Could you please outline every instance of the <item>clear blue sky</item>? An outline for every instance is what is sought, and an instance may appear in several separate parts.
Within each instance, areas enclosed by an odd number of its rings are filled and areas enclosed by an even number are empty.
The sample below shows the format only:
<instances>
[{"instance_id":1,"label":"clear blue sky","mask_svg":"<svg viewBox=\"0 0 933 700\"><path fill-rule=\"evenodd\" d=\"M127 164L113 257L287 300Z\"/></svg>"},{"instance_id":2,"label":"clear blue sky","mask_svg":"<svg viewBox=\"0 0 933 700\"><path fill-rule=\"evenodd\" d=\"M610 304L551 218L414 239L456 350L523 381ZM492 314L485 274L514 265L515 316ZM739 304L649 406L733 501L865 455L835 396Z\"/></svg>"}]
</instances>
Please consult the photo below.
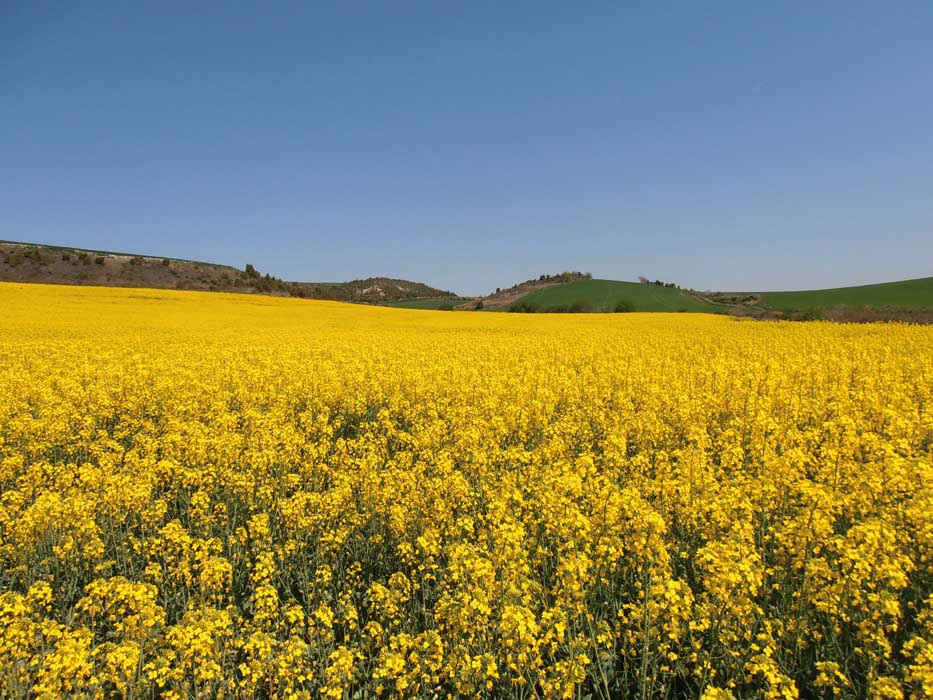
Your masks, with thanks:
<instances>
[{"instance_id":1,"label":"clear blue sky","mask_svg":"<svg viewBox=\"0 0 933 700\"><path fill-rule=\"evenodd\" d=\"M0 2L0 238L194 258L256 267L286 279L326 281L384 275L416 279L463 293L481 293L542 273L576 268L607 278L659 277L697 288L744 290L810 288L933 275L933 2L549 3L545 2L49 3Z\"/></svg>"}]
</instances>

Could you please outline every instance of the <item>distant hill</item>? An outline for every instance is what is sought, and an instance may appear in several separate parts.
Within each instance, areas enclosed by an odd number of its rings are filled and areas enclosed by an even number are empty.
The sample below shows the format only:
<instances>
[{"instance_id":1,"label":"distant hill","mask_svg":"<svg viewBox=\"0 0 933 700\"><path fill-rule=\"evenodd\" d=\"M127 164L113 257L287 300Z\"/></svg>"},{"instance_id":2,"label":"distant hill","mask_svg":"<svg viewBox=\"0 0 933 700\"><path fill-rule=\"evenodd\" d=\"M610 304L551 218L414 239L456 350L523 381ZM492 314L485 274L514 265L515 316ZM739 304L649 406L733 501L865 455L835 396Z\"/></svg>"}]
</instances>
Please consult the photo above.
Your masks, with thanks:
<instances>
[{"instance_id":1,"label":"distant hill","mask_svg":"<svg viewBox=\"0 0 933 700\"><path fill-rule=\"evenodd\" d=\"M724 313L763 319L824 319L856 322L886 320L898 320L922 323L933 323L933 277L854 287L786 292L755 292L727 293L684 290L670 284L646 282L639 283L600 279L578 279L531 289L510 299L508 304L484 307L493 310L507 310L525 312L599 312L624 311Z\"/></svg>"},{"instance_id":2,"label":"distant hill","mask_svg":"<svg viewBox=\"0 0 933 700\"><path fill-rule=\"evenodd\" d=\"M325 298L343 301L374 303L413 302L437 301L439 303L458 303L463 300L452 292L441 290L419 282L383 277L373 277L321 287L323 286L312 283L296 283L309 291L308 296L315 298Z\"/></svg>"},{"instance_id":3,"label":"distant hill","mask_svg":"<svg viewBox=\"0 0 933 700\"><path fill-rule=\"evenodd\" d=\"M929 277L902 281L850 287L803 291L777 292L765 292L761 294L763 303L769 307L784 310L803 309L811 307L836 307L840 306L881 308L886 307L916 307L933 308L933 277Z\"/></svg>"},{"instance_id":4,"label":"distant hill","mask_svg":"<svg viewBox=\"0 0 933 700\"><path fill-rule=\"evenodd\" d=\"M724 310L715 304L703 301L683 290L659 285L600 279L586 279L537 290L523 296L515 302L521 307L514 310L551 311L592 311L601 312L624 311L680 312L701 312L720 313Z\"/></svg>"},{"instance_id":5,"label":"distant hill","mask_svg":"<svg viewBox=\"0 0 933 700\"><path fill-rule=\"evenodd\" d=\"M631 282L592 278L588 273L570 272L543 275L493 292L485 297L467 298L417 282L385 277L374 277L346 282L292 282L261 273L250 264L241 269L231 266L183 259L7 241L0 241L0 281L215 291L262 294L384 305L415 309L541 312L694 312L721 313L766 319L826 319L844 321L898 320L933 324L933 277L851 287L783 292L700 292L658 282Z\"/></svg>"},{"instance_id":6,"label":"distant hill","mask_svg":"<svg viewBox=\"0 0 933 700\"><path fill-rule=\"evenodd\" d=\"M927 277L886 283L814 290L744 293L697 293L698 297L715 303L739 308L748 313L759 313L778 317L797 318L822 318L845 321L899 320L928 323L933 321L933 277Z\"/></svg>"},{"instance_id":7,"label":"distant hill","mask_svg":"<svg viewBox=\"0 0 933 700\"><path fill-rule=\"evenodd\" d=\"M464 301L455 294L420 283L383 277L377 277L338 283L289 282L260 272L250 264L241 269L225 265L174 258L6 241L0 241L0 281L81 285L180 289L264 294L365 303L383 303L403 300L433 298L455 303Z\"/></svg>"}]
</instances>

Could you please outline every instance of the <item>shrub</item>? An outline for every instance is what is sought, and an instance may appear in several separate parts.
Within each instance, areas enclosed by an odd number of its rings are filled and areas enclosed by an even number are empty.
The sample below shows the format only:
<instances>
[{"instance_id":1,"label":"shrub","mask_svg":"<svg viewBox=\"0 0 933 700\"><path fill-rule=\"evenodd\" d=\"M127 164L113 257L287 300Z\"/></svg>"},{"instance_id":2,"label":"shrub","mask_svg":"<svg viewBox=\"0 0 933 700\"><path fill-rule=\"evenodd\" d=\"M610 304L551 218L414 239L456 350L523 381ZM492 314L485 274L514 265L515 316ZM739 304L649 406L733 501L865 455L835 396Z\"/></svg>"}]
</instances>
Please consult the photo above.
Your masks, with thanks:
<instances>
[{"instance_id":1,"label":"shrub","mask_svg":"<svg viewBox=\"0 0 933 700\"><path fill-rule=\"evenodd\" d=\"M31 260L40 265L43 261L41 254L38 248L32 247L34 248L27 249L23 255L26 260Z\"/></svg>"},{"instance_id":2,"label":"shrub","mask_svg":"<svg viewBox=\"0 0 933 700\"><path fill-rule=\"evenodd\" d=\"M162 265L168 267L170 264L170 259L166 258L163 258L162 261Z\"/></svg>"},{"instance_id":3,"label":"shrub","mask_svg":"<svg viewBox=\"0 0 933 700\"><path fill-rule=\"evenodd\" d=\"M577 300L570 304L568 308L568 313L588 313L593 312L594 308L592 303L587 300Z\"/></svg>"},{"instance_id":4,"label":"shrub","mask_svg":"<svg viewBox=\"0 0 933 700\"><path fill-rule=\"evenodd\" d=\"M103 265L105 260L104 256L96 256L94 260L95 264L102 265Z\"/></svg>"},{"instance_id":5,"label":"shrub","mask_svg":"<svg viewBox=\"0 0 933 700\"><path fill-rule=\"evenodd\" d=\"M825 317L821 309L814 307L804 309L792 310L789 314L789 319L797 321L808 321L821 320Z\"/></svg>"},{"instance_id":6,"label":"shrub","mask_svg":"<svg viewBox=\"0 0 933 700\"><path fill-rule=\"evenodd\" d=\"M626 313L633 312L634 310L631 304L624 300L619 300L615 305L613 309L614 313Z\"/></svg>"},{"instance_id":7,"label":"shrub","mask_svg":"<svg viewBox=\"0 0 933 700\"><path fill-rule=\"evenodd\" d=\"M539 305L528 302L518 301L509 306L509 312L518 313L535 313L540 311Z\"/></svg>"}]
</instances>

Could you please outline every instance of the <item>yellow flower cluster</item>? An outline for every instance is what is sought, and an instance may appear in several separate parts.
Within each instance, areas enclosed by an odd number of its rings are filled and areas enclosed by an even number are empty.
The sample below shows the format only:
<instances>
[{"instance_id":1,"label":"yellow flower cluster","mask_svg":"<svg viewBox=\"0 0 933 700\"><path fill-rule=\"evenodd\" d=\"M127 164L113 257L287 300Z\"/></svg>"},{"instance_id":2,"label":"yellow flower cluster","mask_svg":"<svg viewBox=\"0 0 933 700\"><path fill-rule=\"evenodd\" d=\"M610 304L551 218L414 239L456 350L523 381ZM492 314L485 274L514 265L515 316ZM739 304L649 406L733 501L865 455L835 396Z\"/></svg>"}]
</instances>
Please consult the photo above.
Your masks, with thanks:
<instances>
[{"instance_id":1,"label":"yellow flower cluster","mask_svg":"<svg viewBox=\"0 0 933 700\"><path fill-rule=\"evenodd\" d=\"M240 295L3 284L0 295L0 696L14 699L403 698L848 698L916 699L933 696L933 327L768 323L701 315L528 315L424 312Z\"/></svg>"}]
</instances>

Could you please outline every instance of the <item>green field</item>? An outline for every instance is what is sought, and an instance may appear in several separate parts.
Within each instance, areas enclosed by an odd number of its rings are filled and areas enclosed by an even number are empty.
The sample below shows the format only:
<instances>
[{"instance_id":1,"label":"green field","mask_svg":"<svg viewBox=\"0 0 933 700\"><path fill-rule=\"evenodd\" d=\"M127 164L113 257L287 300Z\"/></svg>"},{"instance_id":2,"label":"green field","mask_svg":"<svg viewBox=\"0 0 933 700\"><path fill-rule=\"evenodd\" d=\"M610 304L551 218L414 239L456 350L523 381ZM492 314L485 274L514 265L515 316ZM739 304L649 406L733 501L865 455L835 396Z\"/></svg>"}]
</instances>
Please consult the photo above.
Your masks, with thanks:
<instances>
[{"instance_id":1,"label":"green field","mask_svg":"<svg viewBox=\"0 0 933 700\"><path fill-rule=\"evenodd\" d=\"M678 289L649 284L597 279L588 279L541 289L530 293L521 298L520 302L537 306L542 311L555 307L568 307L578 301L591 306L588 310L610 312L614 310L619 302L624 302L629 306L631 311L648 312L677 312L681 311L722 313L722 308L716 305L705 303Z\"/></svg>"},{"instance_id":2,"label":"green field","mask_svg":"<svg viewBox=\"0 0 933 700\"><path fill-rule=\"evenodd\" d=\"M443 308L454 307L463 302L463 300L458 298L445 298L436 298L414 299L386 302L381 305L402 308L430 310L435 310Z\"/></svg>"},{"instance_id":3,"label":"green field","mask_svg":"<svg viewBox=\"0 0 933 700\"><path fill-rule=\"evenodd\" d=\"M918 307L933 308L933 277L923 278L894 282L860 286L817 290L760 293L764 306L783 311L836 307Z\"/></svg>"}]
</instances>

